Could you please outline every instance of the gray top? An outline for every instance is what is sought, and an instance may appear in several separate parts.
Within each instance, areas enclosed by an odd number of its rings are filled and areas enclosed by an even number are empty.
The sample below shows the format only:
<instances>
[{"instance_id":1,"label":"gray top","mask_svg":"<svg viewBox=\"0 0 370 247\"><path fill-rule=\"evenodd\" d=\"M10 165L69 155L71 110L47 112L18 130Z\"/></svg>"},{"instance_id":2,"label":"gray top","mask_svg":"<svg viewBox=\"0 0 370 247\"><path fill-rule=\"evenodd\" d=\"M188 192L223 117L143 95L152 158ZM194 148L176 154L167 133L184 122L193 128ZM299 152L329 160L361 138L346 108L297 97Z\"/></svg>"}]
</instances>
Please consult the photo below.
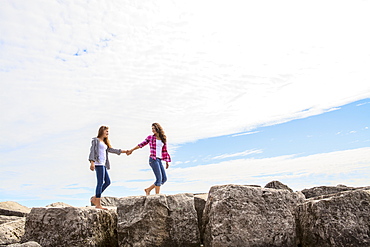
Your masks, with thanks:
<instances>
[{"instance_id":1,"label":"gray top","mask_svg":"<svg viewBox=\"0 0 370 247\"><path fill-rule=\"evenodd\" d=\"M89 160L90 161L95 161L93 162L99 161L99 142L100 140L96 137L95 136L92 140L92 145L90 149ZM106 148L106 161L105 165L107 169L110 169L110 165L108 157L108 152L113 153L117 153L115 154L120 155L121 153L121 149Z\"/></svg>"}]
</instances>

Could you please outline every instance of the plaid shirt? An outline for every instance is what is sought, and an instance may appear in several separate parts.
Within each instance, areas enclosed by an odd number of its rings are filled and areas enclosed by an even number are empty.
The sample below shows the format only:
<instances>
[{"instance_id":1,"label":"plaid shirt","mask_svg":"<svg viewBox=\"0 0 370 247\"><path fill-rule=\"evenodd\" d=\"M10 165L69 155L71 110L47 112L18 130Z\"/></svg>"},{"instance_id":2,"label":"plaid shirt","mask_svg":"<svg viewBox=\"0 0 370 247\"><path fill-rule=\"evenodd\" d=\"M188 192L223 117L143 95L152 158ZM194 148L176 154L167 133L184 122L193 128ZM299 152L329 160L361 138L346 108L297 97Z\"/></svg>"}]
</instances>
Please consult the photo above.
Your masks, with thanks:
<instances>
[{"instance_id":1,"label":"plaid shirt","mask_svg":"<svg viewBox=\"0 0 370 247\"><path fill-rule=\"evenodd\" d=\"M141 143L137 145L141 148L148 144L149 142L150 148L150 157L154 159L156 159L156 137L155 135L151 135L149 136ZM162 150L162 160L163 160L167 162L171 162L171 160L170 156L167 151L167 147L166 144L164 144Z\"/></svg>"}]
</instances>

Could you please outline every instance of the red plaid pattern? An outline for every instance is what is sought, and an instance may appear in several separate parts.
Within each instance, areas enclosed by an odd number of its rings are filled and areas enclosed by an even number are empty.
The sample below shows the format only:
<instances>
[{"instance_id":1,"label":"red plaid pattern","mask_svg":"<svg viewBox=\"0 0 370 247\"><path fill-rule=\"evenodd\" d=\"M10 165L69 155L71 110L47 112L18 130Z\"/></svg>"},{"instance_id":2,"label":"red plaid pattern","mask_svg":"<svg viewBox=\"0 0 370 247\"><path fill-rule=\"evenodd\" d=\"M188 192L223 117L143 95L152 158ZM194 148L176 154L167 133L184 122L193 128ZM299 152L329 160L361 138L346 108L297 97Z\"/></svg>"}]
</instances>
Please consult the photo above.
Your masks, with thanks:
<instances>
[{"instance_id":1,"label":"red plaid pattern","mask_svg":"<svg viewBox=\"0 0 370 247\"><path fill-rule=\"evenodd\" d=\"M154 159L156 159L156 137L155 135L151 135L149 136L141 143L137 145L141 148L148 144L149 142L150 150L150 157ZM167 151L167 146L168 145L164 144L162 150L162 157L161 159L167 162L171 162L171 160L170 156Z\"/></svg>"}]
</instances>

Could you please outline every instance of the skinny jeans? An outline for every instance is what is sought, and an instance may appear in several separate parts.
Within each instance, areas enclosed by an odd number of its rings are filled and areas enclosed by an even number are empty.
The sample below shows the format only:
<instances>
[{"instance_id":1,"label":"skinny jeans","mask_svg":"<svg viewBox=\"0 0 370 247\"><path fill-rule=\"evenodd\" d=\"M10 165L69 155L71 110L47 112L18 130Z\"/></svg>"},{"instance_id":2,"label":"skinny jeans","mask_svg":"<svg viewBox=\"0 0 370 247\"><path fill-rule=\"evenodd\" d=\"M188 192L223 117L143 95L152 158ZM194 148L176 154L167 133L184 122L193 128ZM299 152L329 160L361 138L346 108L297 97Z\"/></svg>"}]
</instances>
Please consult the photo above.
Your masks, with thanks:
<instances>
[{"instance_id":1,"label":"skinny jeans","mask_svg":"<svg viewBox=\"0 0 370 247\"><path fill-rule=\"evenodd\" d=\"M95 166L95 168L97 179L97 183L95 195L96 198L101 198L101 195L104 190L111 184L111 181L106 167L104 166Z\"/></svg>"},{"instance_id":2,"label":"skinny jeans","mask_svg":"<svg viewBox=\"0 0 370 247\"><path fill-rule=\"evenodd\" d=\"M164 184L167 180L167 178L165 170L162 163L161 159L159 158L154 159L150 157L149 159L149 163L155 175L156 179L156 180L154 183L155 186L160 186Z\"/></svg>"}]
</instances>

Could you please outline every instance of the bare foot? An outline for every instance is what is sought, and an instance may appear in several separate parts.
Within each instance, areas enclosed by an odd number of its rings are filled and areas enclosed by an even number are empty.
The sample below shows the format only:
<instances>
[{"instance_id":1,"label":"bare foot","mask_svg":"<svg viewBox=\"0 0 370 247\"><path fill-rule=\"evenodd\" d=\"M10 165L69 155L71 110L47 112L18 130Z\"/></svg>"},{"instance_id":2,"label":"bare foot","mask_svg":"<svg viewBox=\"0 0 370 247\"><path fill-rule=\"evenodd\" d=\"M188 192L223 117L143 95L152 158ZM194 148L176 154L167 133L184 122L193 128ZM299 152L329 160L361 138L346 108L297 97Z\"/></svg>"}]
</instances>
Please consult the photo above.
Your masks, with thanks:
<instances>
[{"instance_id":1,"label":"bare foot","mask_svg":"<svg viewBox=\"0 0 370 247\"><path fill-rule=\"evenodd\" d=\"M97 209L108 210L108 209L103 207L100 205L101 206L96 206Z\"/></svg>"},{"instance_id":2,"label":"bare foot","mask_svg":"<svg viewBox=\"0 0 370 247\"><path fill-rule=\"evenodd\" d=\"M147 196L150 195L150 190L148 189L144 189L145 192Z\"/></svg>"}]
</instances>

